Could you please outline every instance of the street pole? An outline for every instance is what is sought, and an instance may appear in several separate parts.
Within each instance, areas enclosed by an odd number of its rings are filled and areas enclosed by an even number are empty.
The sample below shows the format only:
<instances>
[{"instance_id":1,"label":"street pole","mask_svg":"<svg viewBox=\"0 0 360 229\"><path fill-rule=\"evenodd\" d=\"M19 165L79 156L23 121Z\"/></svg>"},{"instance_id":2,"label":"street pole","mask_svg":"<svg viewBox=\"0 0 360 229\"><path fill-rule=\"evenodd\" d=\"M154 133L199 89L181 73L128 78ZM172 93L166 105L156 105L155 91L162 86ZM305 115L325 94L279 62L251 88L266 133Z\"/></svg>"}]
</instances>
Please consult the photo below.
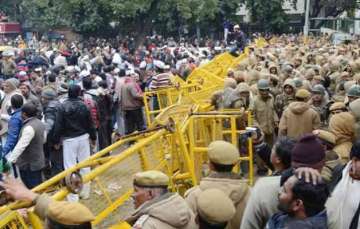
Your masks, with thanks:
<instances>
[{"instance_id":1,"label":"street pole","mask_svg":"<svg viewBox=\"0 0 360 229\"><path fill-rule=\"evenodd\" d=\"M306 0L305 18L304 31L304 36L307 37L309 33L309 20L310 4L310 0Z\"/></svg>"}]
</instances>

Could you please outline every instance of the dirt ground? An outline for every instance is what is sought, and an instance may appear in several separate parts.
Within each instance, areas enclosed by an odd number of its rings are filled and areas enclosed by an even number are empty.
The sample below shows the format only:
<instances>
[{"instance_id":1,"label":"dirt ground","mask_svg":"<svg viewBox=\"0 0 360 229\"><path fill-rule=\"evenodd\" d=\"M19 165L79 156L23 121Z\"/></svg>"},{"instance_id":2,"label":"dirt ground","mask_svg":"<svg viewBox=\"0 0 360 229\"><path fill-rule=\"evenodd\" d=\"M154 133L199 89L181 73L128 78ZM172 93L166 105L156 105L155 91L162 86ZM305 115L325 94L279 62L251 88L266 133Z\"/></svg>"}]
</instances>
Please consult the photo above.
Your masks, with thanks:
<instances>
[{"instance_id":1,"label":"dirt ground","mask_svg":"<svg viewBox=\"0 0 360 229\"><path fill-rule=\"evenodd\" d=\"M114 201L119 197L125 193L132 188L132 181L133 175L137 172L142 171L140 157L139 159L139 154L134 154L134 155L126 159L108 170L91 183L91 194L89 199L80 201L83 203L95 214L98 214L108 206L111 205L101 190L100 185L107 191L112 201ZM112 213L102 222L94 228L107 228L123 220L127 217L133 212L134 208L131 199L127 201ZM153 150L148 147L146 153L150 161L151 167L155 166L157 161L154 155L152 154ZM124 148L116 153L119 154Z\"/></svg>"}]
</instances>

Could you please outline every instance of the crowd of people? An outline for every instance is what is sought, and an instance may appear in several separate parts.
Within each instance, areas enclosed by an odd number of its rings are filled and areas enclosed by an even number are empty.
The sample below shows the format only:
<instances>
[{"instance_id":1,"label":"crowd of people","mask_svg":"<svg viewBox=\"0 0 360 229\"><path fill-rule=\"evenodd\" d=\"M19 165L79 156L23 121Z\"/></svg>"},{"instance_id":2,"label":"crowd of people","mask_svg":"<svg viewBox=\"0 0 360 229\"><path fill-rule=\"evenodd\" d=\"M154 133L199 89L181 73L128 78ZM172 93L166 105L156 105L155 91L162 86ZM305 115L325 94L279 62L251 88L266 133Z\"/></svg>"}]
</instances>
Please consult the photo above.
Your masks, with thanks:
<instances>
[{"instance_id":1,"label":"crowd of people","mask_svg":"<svg viewBox=\"0 0 360 229\"><path fill-rule=\"evenodd\" d=\"M32 188L43 181L43 171L45 171L45 178L49 178L87 158L94 152L103 149L112 144L113 134L117 138L133 132L146 129L143 108L143 92L172 86L172 76L177 75L185 79L200 63L207 62L222 50L215 49L211 40L205 41L209 47L199 47L185 40L176 41L157 36L146 38L143 46L134 49L134 40L129 38L107 40L91 38L81 42L69 42L62 40L51 42L45 39L38 41L34 37L29 43L29 48L16 48L3 51L1 57L0 86L2 137L2 157L13 165L13 173L20 176L28 188ZM25 43L20 36L11 43L19 46ZM89 191L84 191L83 198L89 197ZM85 175L90 169L82 169L81 173ZM152 106L158 106L155 99ZM89 190L88 186L83 190Z\"/></svg>"},{"instance_id":2,"label":"crowd of people","mask_svg":"<svg viewBox=\"0 0 360 229\"><path fill-rule=\"evenodd\" d=\"M169 177L158 170L137 173L133 179L135 212L126 220L134 228L205 228L256 229L309 228L352 229L359 228L360 196L356 187L360 185L360 108L360 43L353 43L333 46L326 36L314 37L306 41L300 36L289 36L283 35L272 39L263 49L250 45L248 58L229 70L224 82L224 89L215 92L209 100L216 110L232 109L252 111L254 119L253 128L239 138L241 149L221 140L212 142L208 148L210 174L201 180L199 185L187 191L183 197L168 191ZM131 39L116 43L92 39L83 43L67 43L62 41L56 44L40 41L38 50L32 53L21 51L17 53L3 52L1 67L2 77L1 106L2 134L2 161L11 163L12 173L20 177L27 188L8 177L0 184L16 199L31 200L37 206L49 201L47 196L39 196L27 190L42 182L44 167L50 177L89 157L92 152L110 145L113 131L118 136L145 129L143 106L143 92L171 86L173 74L185 79L193 70L227 48L209 45L205 50L193 45L157 37L147 39L144 46L135 49L131 44ZM239 155L248 155L246 144L250 136L253 140L258 179L252 188L242 178L248 171L246 164L240 163L241 174L232 172L238 161ZM71 224L82 225L89 229L94 216L81 206L76 206L85 218L72 219ZM48 208L48 216L42 213L38 213L56 225L65 223ZM80 195L70 195L68 199L72 201L89 198L90 186L86 186ZM248 125L245 114L237 120L238 129L245 129ZM239 37L237 48L242 49L243 37ZM89 168L83 168L81 174L89 173ZM66 208L67 203L54 204ZM158 106L155 99L151 106Z\"/></svg>"}]
</instances>

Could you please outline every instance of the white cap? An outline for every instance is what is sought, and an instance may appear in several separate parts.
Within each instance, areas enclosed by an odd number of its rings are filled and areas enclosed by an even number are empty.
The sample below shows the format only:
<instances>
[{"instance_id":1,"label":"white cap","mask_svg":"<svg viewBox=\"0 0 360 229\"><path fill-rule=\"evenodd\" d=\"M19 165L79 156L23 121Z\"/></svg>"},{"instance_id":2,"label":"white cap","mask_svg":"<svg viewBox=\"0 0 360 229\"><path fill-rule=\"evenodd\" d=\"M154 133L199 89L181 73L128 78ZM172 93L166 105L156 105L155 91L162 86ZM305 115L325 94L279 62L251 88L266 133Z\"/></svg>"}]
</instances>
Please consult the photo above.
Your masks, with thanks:
<instances>
[{"instance_id":1,"label":"white cap","mask_svg":"<svg viewBox=\"0 0 360 229\"><path fill-rule=\"evenodd\" d=\"M7 57L14 56L15 54L13 50L5 50L2 54L2 56Z\"/></svg>"},{"instance_id":2,"label":"white cap","mask_svg":"<svg viewBox=\"0 0 360 229\"><path fill-rule=\"evenodd\" d=\"M19 76L26 76L28 74L24 71L20 71L19 74Z\"/></svg>"},{"instance_id":3,"label":"white cap","mask_svg":"<svg viewBox=\"0 0 360 229\"><path fill-rule=\"evenodd\" d=\"M117 74L121 71L120 70L119 68L115 68L114 71L115 74Z\"/></svg>"},{"instance_id":4,"label":"white cap","mask_svg":"<svg viewBox=\"0 0 360 229\"><path fill-rule=\"evenodd\" d=\"M90 72L86 70L82 70L84 71L81 71L79 75L81 79L82 78L85 77L90 76Z\"/></svg>"},{"instance_id":5,"label":"white cap","mask_svg":"<svg viewBox=\"0 0 360 229\"><path fill-rule=\"evenodd\" d=\"M161 61L157 60L153 60L155 61L153 62L155 67L159 68L160 69L164 69L165 70L166 69L170 69L170 66L169 65L165 65L165 63Z\"/></svg>"},{"instance_id":6,"label":"white cap","mask_svg":"<svg viewBox=\"0 0 360 229\"><path fill-rule=\"evenodd\" d=\"M142 69L146 68L147 64L146 61L142 61L139 66L140 69Z\"/></svg>"},{"instance_id":7,"label":"white cap","mask_svg":"<svg viewBox=\"0 0 360 229\"><path fill-rule=\"evenodd\" d=\"M238 24L233 27L235 29L239 29L240 27Z\"/></svg>"},{"instance_id":8,"label":"white cap","mask_svg":"<svg viewBox=\"0 0 360 229\"><path fill-rule=\"evenodd\" d=\"M36 68L33 70L36 72L41 72L42 70L42 68L40 67Z\"/></svg>"},{"instance_id":9,"label":"white cap","mask_svg":"<svg viewBox=\"0 0 360 229\"><path fill-rule=\"evenodd\" d=\"M67 66L65 70L70 73L76 72L75 71L75 67L73 66Z\"/></svg>"},{"instance_id":10,"label":"white cap","mask_svg":"<svg viewBox=\"0 0 360 229\"><path fill-rule=\"evenodd\" d=\"M132 69L128 69L130 70L126 70L126 74L127 76L135 74L135 71Z\"/></svg>"},{"instance_id":11,"label":"white cap","mask_svg":"<svg viewBox=\"0 0 360 229\"><path fill-rule=\"evenodd\" d=\"M76 65L74 68L74 69L76 72L80 72L81 71L80 67Z\"/></svg>"}]
</instances>

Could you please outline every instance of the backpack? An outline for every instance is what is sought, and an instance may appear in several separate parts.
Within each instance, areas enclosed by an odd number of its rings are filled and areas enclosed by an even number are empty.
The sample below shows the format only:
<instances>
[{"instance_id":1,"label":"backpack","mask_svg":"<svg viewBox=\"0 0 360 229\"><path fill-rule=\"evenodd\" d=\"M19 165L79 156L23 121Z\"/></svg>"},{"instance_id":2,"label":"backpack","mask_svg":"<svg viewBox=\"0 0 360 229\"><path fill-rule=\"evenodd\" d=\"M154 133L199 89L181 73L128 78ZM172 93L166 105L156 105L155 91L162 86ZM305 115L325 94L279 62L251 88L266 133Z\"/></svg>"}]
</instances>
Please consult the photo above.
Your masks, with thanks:
<instances>
[{"instance_id":1,"label":"backpack","mask_svg":"<svg viewBox=\"0 0 360 229\"><path fill-rule=\"evenodd\" d=\"M89 109L91 116L93 122L96 128L100 127L99 126L98 106L96 99L96 96L90 94L86 92L84 94L84 102L88 109Z\"/></svg>"}]
</instances>

